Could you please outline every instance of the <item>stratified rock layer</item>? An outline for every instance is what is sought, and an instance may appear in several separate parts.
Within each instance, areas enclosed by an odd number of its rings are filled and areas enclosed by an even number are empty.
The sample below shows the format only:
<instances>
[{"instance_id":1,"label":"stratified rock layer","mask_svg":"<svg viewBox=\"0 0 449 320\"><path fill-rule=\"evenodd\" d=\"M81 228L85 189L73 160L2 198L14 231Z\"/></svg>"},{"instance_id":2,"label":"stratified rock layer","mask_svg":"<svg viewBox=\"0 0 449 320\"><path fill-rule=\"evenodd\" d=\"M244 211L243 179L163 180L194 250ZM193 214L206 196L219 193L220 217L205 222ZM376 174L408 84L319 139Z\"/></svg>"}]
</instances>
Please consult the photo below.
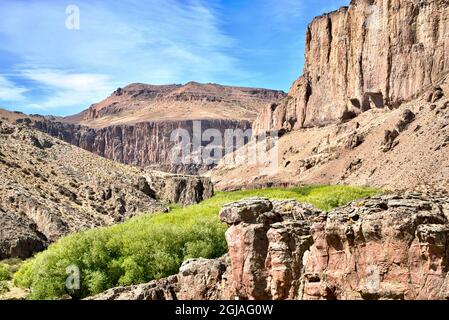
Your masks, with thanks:
<instances>
[{"instance_id":1,"label":"stratified rock layer","mask_svg":"<svg viewBox=\"0 0 449 320\"><path fill-rule=\"evenodd\" d=\"M369 109L399 106L402 102L409 101L438 84L441 79L449 70L449 13L447 0L404 1L400 0L353 0L349 7L344 7L337 11L315 18L308 28L306 38L305 67L302 75L293 85L287 98L283 101L266 108L255 123L255 130L290 130L324 125L346 121Z\"/></svg>"},{"instance_id":2,"label":"stratified rock layer","mask_svg":"<svg viewBox=\"0 0 449 320\"><path fill-rule=\"evenodd\" d=\"M448 252L449 220L449 198L447 194L408 193L403 195L393 194L357 201L328 213L321 212L313 207L292 201L272 201L256 198L226 205L220 213L220 218L230 226L226 234L229 250L228 256L215 260L197 260L185 262L178 275L139 286L112 289L92 299L179 299L183 300L198 299L272 299L276 300L295 299L337 299L341 300L358 299L374 300L383 299L401 299L410 300L423 299L440 300L449 298L449 256Z\"/></svg>"},{"instance_id":3,"label":"stratified rock layer","mask_svg":"<svg viewBox=\"0 0 449 320\"><path fill-rule=\"evenodd\" d=\"M117 125L96 129L89 127L66 123L47 120L34 121L32 127L63 140L69 143L106 158L126 164L142 166L174 173L198 174L214 167L221 157L216 158L213 163L207 163L204 157L194 158L196 154L201 156L204 147L211 143L210 138L205 138L197 147L193 145L195 139L202 139L204 133L211 129L218 133L222 140L223 153L226 151L225 142L226 132L238 130L245 131L251 128L251 122L244 120L208 120L194 121L190 120L184 121L153 121L130 124ZM177 153L175 147L179 142L176 136L177 131L190 140L186 141L186 149L192 156L191 160L179 161L181 153ZM251 135L245 138L247 142Z\"/></svg>"}]
</instances>

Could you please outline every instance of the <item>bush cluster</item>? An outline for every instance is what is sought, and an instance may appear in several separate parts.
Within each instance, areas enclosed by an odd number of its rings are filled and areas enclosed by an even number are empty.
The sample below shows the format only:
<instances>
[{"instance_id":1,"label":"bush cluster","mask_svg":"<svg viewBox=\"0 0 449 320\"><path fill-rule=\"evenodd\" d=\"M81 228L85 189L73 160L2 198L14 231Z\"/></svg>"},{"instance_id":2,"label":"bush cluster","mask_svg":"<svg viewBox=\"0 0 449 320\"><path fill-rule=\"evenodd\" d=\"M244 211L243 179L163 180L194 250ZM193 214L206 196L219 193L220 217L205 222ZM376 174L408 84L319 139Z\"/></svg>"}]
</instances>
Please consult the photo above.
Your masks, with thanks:
<instances>
[{"instance_id":1,"label":"bush cluster","mask_svg":"<svg viewBox=\"0 0 449 320\"><path fill-rule=\"evenodd\" d=\"M298 188L253 190L219 193L202 203L183 208L174 205L171 212L167 214L144 215L115 226L91 230L70 235L53 244L45 251L26 261L14 276L15 285L31 289L30 299L59 299L67 297L80 298L100 293L112 287L143 283L176 274L182 262L190 258L216 258L227 252L225 237L226 226L219 221L218 214L221 207L226 203L240 200L249 197L260 196L275 199L293 199L310 203L323 210L328 210L343 205L352 200L372 195L380 191L373 189L338 186L316 186ZM67 269L70 265L80 269L80 290L66 290Z\"/></svg>"}]
</instances>

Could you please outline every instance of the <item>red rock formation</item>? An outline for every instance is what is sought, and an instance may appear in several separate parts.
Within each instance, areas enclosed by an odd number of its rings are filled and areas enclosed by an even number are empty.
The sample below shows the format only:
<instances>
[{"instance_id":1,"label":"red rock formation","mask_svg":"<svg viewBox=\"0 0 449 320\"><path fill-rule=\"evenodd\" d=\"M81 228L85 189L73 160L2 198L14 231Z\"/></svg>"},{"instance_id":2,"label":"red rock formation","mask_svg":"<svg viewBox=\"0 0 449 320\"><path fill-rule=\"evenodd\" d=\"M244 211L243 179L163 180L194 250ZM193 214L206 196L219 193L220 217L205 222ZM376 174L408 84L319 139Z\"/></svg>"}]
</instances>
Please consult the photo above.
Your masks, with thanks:
<instances>
[{"instance_id":1,"label":"red rock formation","mask_svg":"<svg viewBox=\"0 0 449 320\"><path fill-rule=\"evenodd\" d=\"M449 298L449 260L448 247L449 225L449 200L447 195L410 193L403 195L386 195L358 201L328 213L322 213L310 206L292 201L270 201L258 198L245 200L225 206L220 215L222 220L231 226L226 234L229 250L228 256L215 260L188 261L181 268L180 274L167 279L155 281L145 285L112 289L93 299L251 299L272 299L276 300L297 299L336 299L341 300L364 299L368 300L389 299L400 299L411 300L422 299L441 300Z\"/></svg>"},{"instance_id":2,"label":"red rock formation","mask_svg":"<svg viewBox=\"0 0 449 320\"><path fill-rule=\"evenodd\" d=\"M355 203L341 209L335 210L315 223L311 230L314 241L307 259L304 278L304 299L405 299L409 300L424 299L447 299L449 295L448 286L448 267L449 259L447 243L449 232L447 199L429 199L417 193L404 197L393 195Z\"/></svg>"},{"instance_id":3,"label":"red rock formation","mask_svg":"<svg viewBox=\"0 0 449 320\"><path fill-rule=\"evenodd\" d=\"M315 18L308 28L306 39L305 67L302 76L293 84L288 97L281 102L265 109L255 123L255 130L283 129L288 130L324 125L344 121L370 108L394 107L421 94L439 81L449 70L449 57L446 53L449 49L449 13L447 0L406 1L400 0L352 0L350 7L344 7L337 11Z\"/></svg>"}]
</instances>

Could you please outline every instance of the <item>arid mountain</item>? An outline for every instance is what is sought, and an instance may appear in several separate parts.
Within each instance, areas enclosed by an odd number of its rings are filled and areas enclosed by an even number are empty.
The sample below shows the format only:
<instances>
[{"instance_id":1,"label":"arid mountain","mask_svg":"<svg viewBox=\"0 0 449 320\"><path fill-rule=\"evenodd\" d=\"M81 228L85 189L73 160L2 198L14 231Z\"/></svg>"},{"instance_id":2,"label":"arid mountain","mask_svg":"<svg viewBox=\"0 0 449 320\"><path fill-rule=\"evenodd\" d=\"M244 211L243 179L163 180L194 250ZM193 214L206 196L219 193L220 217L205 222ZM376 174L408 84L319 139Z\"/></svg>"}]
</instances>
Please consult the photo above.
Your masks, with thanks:
<instances>
[{"instance_id":1,"label":"arid mountain","mask_svg":"<svg viewBox=\"0 0 449 320\"><path fill-rule=\"evenodd\" d=\"M168 174L125 165L105 159L33 129L27 123L15 124L2 120L0 124L0 259L11 257L28 258L33 252L41 250L49 243L71 232L110 225L142 213L160 212L167 211L166 203L193 204L211 196L213 192L213 187L208 179L197 177Z\"/></svg>"},{"instance_id":2,"label":"arid mountain","mask_svg":"<svg viewBox=\"0 0 449 320\"><path fill-rule=\"evenodd\" d=\"M233 87L214 84L202 84L194 82L190 82L184 85L160 85L132 84L118 89L109 97L77 115L65 118L64 122L75 123L93 128L102 128L115 125L134 124L143 122L199 120L224 120L251 121L255 120L261 110L270 103L285 97L285 93L281 91L262 89Z\"/></svg>"},{"instance_id":3,"label":"arid mountain","mask_svg":"<svg viewBox=\"0 0 449 320\"><path fill-rule=\"evenodd\" d=\"M434 185L446 184L449 179L448 147L449 103L449 57L446 53L449 45L449 1L363 1L352 1L351 6L314 19L307 29L306 62L303 76L294 83L287 98L264 110L253 126L257 132L279 130L281 136L279 144L278 170L271 175L260 176L260 168L267 164L230 166L223 163L210 173L219 189L232 189L247 186L298 184L351 184L377 186L392 189L411 189L421 184Z\"/></svg>"},{"instance_id":4,"label":"arid mountain","mask_svg":"<svg viewBox=\"0 0 449 320\"><path fill-rule=\"evenodd\" d=\"M134 84L119 89L102 102L93 105L87 110L77 115L60 119L38 119L35 123L36 128L53 136L107 158L124 163L159 169L170 172L196 174L215 166L203 163L177 164L173 162L172 149L175 143L171 139L171 134L179 128L187 131L193 140L194 120L201 121L201 134L208 129L215 129L220 131L223 137L226 130L250 129L252 122L264 107L284 97L285 92L263 89L229 87L212 84L202 84L191 82L185 85L172 85L158 86L139 84ZM210 141L202 141L202 146L207 145Z\"/></svg>"}]
</instances>

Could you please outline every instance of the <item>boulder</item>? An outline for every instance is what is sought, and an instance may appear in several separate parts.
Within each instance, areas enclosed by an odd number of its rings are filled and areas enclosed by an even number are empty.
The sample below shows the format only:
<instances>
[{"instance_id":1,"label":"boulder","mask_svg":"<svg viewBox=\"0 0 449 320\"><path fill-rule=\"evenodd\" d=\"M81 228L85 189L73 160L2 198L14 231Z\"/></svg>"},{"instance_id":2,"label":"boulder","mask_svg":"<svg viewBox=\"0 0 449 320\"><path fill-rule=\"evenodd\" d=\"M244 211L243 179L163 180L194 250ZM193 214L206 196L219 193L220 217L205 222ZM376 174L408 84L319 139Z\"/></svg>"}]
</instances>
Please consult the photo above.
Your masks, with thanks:
<instances>
[{"instance_id":1,"label":"boulder","mask_svg":"<svg viewBox=\"0 0 449 320\"><path fill-rule=\"evenodd\" d=\"M40 251L46 248L49 243L44 235L37 231L37 226L30 220L24 217L20 217L4 211L0 209L0 260L14 258L25 259L29 257L35 252Z\"/></svg>"},{"instance_id":2,"label":"boulder","mask_svg":"<svg viewBox=\"0 0 449 320\"><path fill-rule=\"evenodd\" d=\"M449 224L447 218L447 210L448 198L429 197L420 194L380 196L357 202L331 212L314 223L311 230L313 241L305 266L303 299L406 299L410 300L423 299L447 299L449 294L447 290L448 280L448 264L449 260L447 242L449 231Z\"/></svg>"}]
</instances>

